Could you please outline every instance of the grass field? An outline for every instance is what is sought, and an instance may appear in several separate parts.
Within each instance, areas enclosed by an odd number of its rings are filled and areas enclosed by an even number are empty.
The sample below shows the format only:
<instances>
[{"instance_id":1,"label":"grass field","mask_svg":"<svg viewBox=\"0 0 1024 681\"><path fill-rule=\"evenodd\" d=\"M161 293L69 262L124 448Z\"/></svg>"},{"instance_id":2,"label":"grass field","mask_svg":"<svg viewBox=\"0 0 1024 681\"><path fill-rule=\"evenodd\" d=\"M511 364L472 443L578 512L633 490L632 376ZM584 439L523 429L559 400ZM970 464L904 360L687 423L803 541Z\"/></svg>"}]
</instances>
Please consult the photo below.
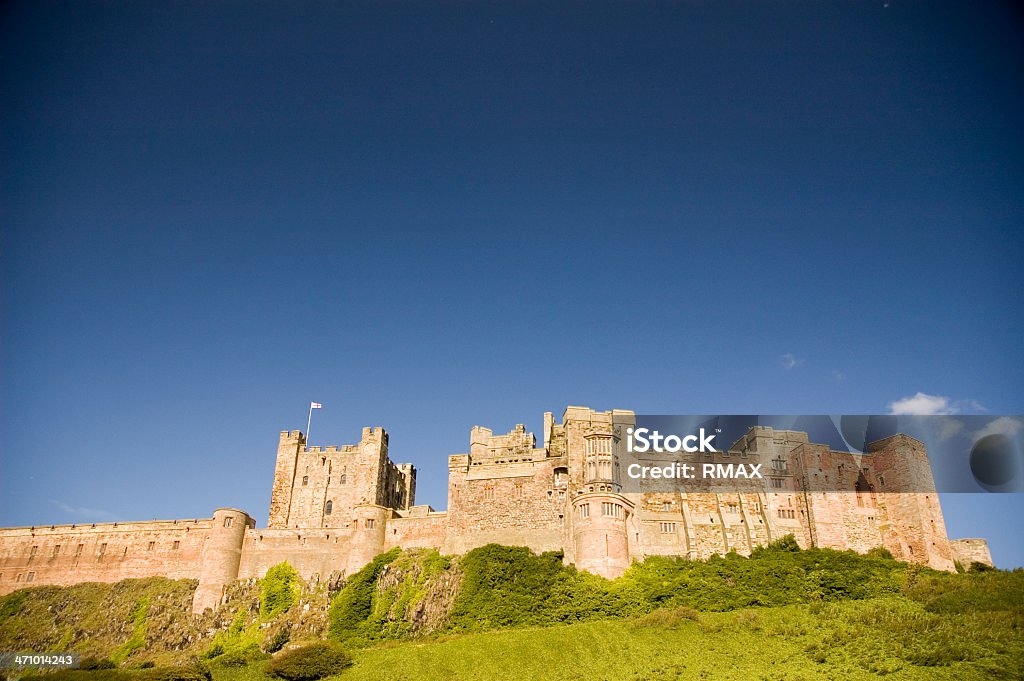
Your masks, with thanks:
<instances>
[{"instance_id":1,"label":"grass field","mask_svg":"<svg viewBox=\"0 0 1024 681\"><path fill-rule=\"evenodd\" d=\"M884 676L895 679L1024 679L1024 617L1021 613L935 614L906 599L892 598L814 606L801 605L740 610L726 613L698 613L689 609L663 610L632 620L611 620L559 626L510 629L398 643L352 651L355 665L332 678L342 681L369 681L573 679L643 680L696 679L875 679ZM214 681L250 681L264 678L260 662L242 668L213 667Z\"/></svg>"}]
</instances>

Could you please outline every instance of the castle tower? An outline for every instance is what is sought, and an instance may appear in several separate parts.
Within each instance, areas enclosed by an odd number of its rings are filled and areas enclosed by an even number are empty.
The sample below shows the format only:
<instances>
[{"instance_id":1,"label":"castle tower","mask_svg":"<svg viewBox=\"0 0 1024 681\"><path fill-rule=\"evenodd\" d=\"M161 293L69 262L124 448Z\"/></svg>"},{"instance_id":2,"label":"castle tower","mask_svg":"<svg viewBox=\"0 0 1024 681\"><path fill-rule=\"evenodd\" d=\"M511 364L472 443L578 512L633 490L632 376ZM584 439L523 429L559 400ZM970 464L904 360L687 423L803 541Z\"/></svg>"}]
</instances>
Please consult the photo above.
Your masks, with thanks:
<instances>
[{"instance_id":1,"label":"castle tower","mask_svg":"<svg viewBox=\"0 0 1024 681\"><path fill-rule=\"evenodd\" d=\"M350 575L357 571L368 563L377 555L383 552L387 522L392 514L392 509L375 504L362 504L355 507L353 515L353 522L349 553L346 565L346 574Z\"/></svg>"},{"instance_id":2,"label":"castle tower","mask_svg":"<svg viewBox=\"0 0 1024 681\"><path fill-rule=\"evenodd\" d=\"M571 407L566 410L564 420L567 433L570 464L579 471L576 475L571 509L573 552L575 564L581 569L609 578L619 577L631 564L628 527L635 522L635 504L621 493L621 473L618 453L624 428L634 424L635 418L632 412L594 412L588 409Z\"/></svg>"},{"instance_id":3,"label":"castle tower","mask_svg":"<svg viewBox=\"0 0 1024 681\"><path fill-rule=\"evenodd\" d=\"M271 496L268 528L284 528L288 526L288 520L291 507L293 490L299 455L305 445L306 439L302 432L297 430L289 431L281 431L277 453L273 486Z\"/></svg>"},{"instance_id":4,"label":"castle tower","mask_svg":"<svg viewBox=\"0 0 1024 681\"><path fill-rule=\"evenodd\" d=\"M255 526L255 521L246 512L230 508L221 508L214 511L212 528L203 548L201 558L199 584L193 598L193 613L201 613L207 608L216 608L220 601L225 587L235 581L238 577L242 546L246 529Z\"/></svg>"},{"instance_id":5,"label":"castle tower","mask_svg":"<svg viewBox=\"0 0 1024 681\"><path fill-rule=\"evenodd\" d=\"M879 485L878 506L886 518L883 540L886 546L898 559L924 563L935 569L953 570L954 550L948 538L927 454L923 443L905 434L896 435L868 444Z\"/></svg>"},{"instance_id":6,"label":"castle tower","mask_svg":"<svg viewBox=\"0 0 1024 681\"><path fill-rule=\"evenodd\" d=\"M574 498L572 504L575 563L578 568L611 579L621 576L631 563L628 541L627 523L634 513L634 505L620 494L605 492L583 494Z\"/></svg>"}]
</instances>

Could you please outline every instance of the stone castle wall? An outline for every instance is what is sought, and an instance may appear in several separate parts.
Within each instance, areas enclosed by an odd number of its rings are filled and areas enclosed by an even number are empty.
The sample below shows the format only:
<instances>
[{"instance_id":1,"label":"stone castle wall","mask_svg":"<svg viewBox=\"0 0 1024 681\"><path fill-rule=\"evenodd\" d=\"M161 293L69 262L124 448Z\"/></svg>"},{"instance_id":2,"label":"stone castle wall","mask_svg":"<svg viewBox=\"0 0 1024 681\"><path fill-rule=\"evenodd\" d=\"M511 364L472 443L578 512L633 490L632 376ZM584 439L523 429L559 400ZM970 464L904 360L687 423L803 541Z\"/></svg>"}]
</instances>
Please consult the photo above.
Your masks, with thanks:
<instances>
[{"instance_id":1,"label":"stone castle wall","mask_svg":"<svg viewBox=\"0 0 1024 681\"><path fill-rule=\"evenodd\" d=\"M924 445L902 434L871 444L867 454L842 453L808 441L807 433L754 427L728 451L694 455L708 462L760 462L768 479L725 493L691 487L689 492L622 491L621 472L610 442L634 419L632 412L568 407L560 423L545 413L543 446L520 424L504 435L476 426L471 431L469 452L449 457L448 511L415 505L416 469L389 460L387 432L380 428L364 428L358 444L335 447L308 447L301 431L281 431L278 445L268 527L260 528L243 510L219 509L208 519L0 529L0 595L33 584L66 584L154 576L197 579L194 610L218 606L225 586L236 579L261 578L271 566L287 561L306 579L326 579L355 572L380 552L393 548L434 548L456 554L490 543L526 546L537 552L562 551L568 563L611 578L621 574L631 562L652 555L675 555L698 559L734 551L744 555L784 535L793 534L800 545L864 551L883 545L898 558L950 570L954 561L992 563L983 539L949 540L935 492L899 493L892 489L935 490Z\"/></svg>"},{"instance_id":2,"label":"stone castle wall","mask_svg":"<svg viewBox=\"0 0 1024 681\"><path fill-rule=\"evenodd\" d=\"M213 519L190 519L185 520L45 526L0 529L0 595L35 584L67 585L80 582L114 582L122 579L161 576L172 578L199 579L202 553L213 524Z\"/></svg>"}]
</instances>

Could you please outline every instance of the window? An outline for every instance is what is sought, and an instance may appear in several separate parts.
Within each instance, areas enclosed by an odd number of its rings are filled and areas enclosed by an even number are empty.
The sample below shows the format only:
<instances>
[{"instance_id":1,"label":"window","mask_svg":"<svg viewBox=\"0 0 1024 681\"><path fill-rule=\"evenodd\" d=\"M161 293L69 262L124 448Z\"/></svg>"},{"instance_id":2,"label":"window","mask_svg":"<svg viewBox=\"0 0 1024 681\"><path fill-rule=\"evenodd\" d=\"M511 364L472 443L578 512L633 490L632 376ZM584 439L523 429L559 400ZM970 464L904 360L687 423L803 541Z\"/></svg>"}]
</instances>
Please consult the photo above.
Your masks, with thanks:
<instances>
[{"instance_id":1,"label":"window","mask_svg":"<svg viewBox=\"0 0 1024 681\"><path fill-rule=\"evenodd\" d=\"M771 462L771 466L773 470L780 471L787 471L787 462L780 458L778 459L773 459Z\"/></svg>"},{"instance_id":2,"label":"window","mask_svg":"<svg viewBox=\"0 0 1024 681\"><path fill-rule=\"evenodd\" d=\"M231 528L233 523L233 517L226 517L224 520L224 525L223 523L224 528Z\"/></svg>"},{"instance_id":3,"label":"window","mask_svg":"<svg viewBox=\"0 0 1024 681\"><path fill-rule=\"evenodd\" d=\"M778 517L782 519L795 519L795 509L778 509Z\"/></svg>"},{"instance_id":4,"label":"window","mask_svg":"<svg viewBox=\"0 0 1024 681\"><path fill-rule=\"evenodd\" d=\"M331 515L333 510L333 502L329 500L329 501L326 502L325 509L325 515Z\"/></svg>"},{"instance_id":5,"label":"window","mask_svg":"<svg viewBox=\"0 0 1024 681\"><path fill-rule=\"evenodd\" d=\"M78 544L75 551L74 555L76 558L81 556L82 553L84 548L84 544Z\"/></svg>"},{"instance_id":6,"label":"window","mask_svg":"<svg viewBox=\"0 0 1024 681\"><path fill-rule=\"evenodd\" d=\"M23 574L17 574L16 578L16 582L18 582L22 581L23 577Z\"/></svg>"},{"instance_id":7,"label":"window","mask_svg":"<svg viewBox=\"0 0 1024 681\"><path fill-rule=\"evenodd\" d=\"M33 559L36 555L38 551L39 546L32 546L30 550L30 554L29 557Z\"/></svg>"},{"instance_id":8,"label":"window","mask_svg":"<svg viewBox=\"0 0 1024 681\"><path fill-rule=\"evenodd\" d=\"M660 525L661 533L666 534L675 534L675 523L671 522L661 522Z\"/></svg>"},{"instance_id":9,"label":"window","mask_svg":"<svg viewBox=\"0 0 1024 681\"><path fill-rule=\"evenodd\" d=\"M33 582L35 577L36 572L29 572L27 575L26 581L29 582Z\"/></svg>"},{"instance_id":10,"label":"window","mask_svg":"<svg viewBox=\"0 0 1024 681\"><path fill-rule=\"evenodd\" d=\"M365 527L368 529L373 529L375 526L375 519L366 519L365 522Z\"/></svg>"},{"instance_id":11,"label":"window","mask_svg":"<svg viewBox=\"0 0 1024 681\"><path fill-rule=\"evenodd\" d=\"M783 487L783 480L780 478L770 478L772 488L779 489Z\"/></svg>"},{"instance_id":12,"label":"window","mask_svg":"<svg viewBox=\"0 0 1024 681\"><path fill-rule=\"evenodd\" d=\"M884 476L878 476L879 486L884 488L885 484L885 480Z\"/></svg>"},{"instance_id":13,"label":"window","mask_svg":"<svg viewBox=\"0 0 1024 681\"><path fill-rule=\"evenodd\" d=\"M154 541L149 541L147 547L147 551L153 551L155 548L156 542Z\"/></svg>"},{"instance_id":14,"label":"window","mask_svg":"<svg viewBox=\"0 0 1024 681\"><path fill-rule=\"evenodd\" d=\"M589 518L589 503L584 503L586 504L581 504L578 508L579 516L582 518Z\"/></svg>"},{"instance_id":15,"label":"window","mask_svg":"<svg viewBox=\"0 0 1024 681\"><path fill-rule=\"evenodd\" d=\"M739 514L739 507L738 503L734 502L728 502L727 505L727 512L731 514Z\"/></svg>"},{"instance_id":16,"label":"window","mask_svg":"<svg viewBox=\"0 0 1024 681\"><path fill-rule=\"evenodd\" d=\"M101 543L98 553L101 557L106 551L107 547L107 543Z\"/></svg>"},{"instance_id":17,"label":"window","mask_svg":"<svg viewBox=\"0 0 1024 681\"><path fill-rule=\"evenodd\" d=\"M178 550L180 547L180 541L177 540L173 542L172 546L172 550Z\"/></svg>"},{"instance_id":18,"label":"window","mask_svg":"<svg viewBox=\"0 0 1024 681\"><path fill-rule=\"evenodd\" d=\"M308 476L303 476L302 481L302 485L304 486L308 485Z\"/></svg>"},{"instance_id":19,"label":"window","mask_svg":"<svg viewBox=\"0 0 1024 681\"><path fill-rule=\"evenodd\" d=\"M484 498L489 500L494 499L494 488L493 483L488 483L484 489Z\"/></svg>"},{"instance_id":20,"label":"window","mask_svg":"<svg viewBox=\"0 0 1024 681\"><path fill-rule=\"evenodd\" d=\"M602 516L617 518L621 517L622 508L618 504L610 502L602 502Z\"/></svg>"},{"instance_id":21,"label":"window","mask_svg":"<svg viewBox=\"0 0 1024 681\"><path fill-rule=\"evenodd\" d=\"M53 553L54 557L55 556L59 555L61 547L61 545L55 545Z\"/></svg>"},{"instance_id":22,"label":"window","mask_svg":"<svg viewBox=\"0 0 1024 681\"><path fill-rule=\"evenodd\" d=\"M516 482L513 489L513 494L514 498L518 499L522 498L523 494L523 482Z\"/></svg>"},{"instance_id":23,"label":"window","mask_svg":"<svg viewBox=\"0 0 1024 681\"><path fill-rule=\"evenodd\" d=\"M563 467L554 468L554 487L565 487L568 483L568 469Z\"/></svg>"},{"instance_id":24,"label":"window","mask_svg":"<svg viewBox=\"0 0 1024 681\"><path fill-rule=\"evenodd\" d=\"M671 512L672 510L672 503L670 502L663 502L662 505L662 511L665 512Z\"/></svg>"},{"instance_id":25,"label":"window","mask_svg":"<svg viewBox=\"0 0 1024 681\"><path fill-rule=\"evenodd\" d=\"M345 484L346 482L346 474L342 473L339 478L339 484Z\"/></svg>"}]
</instances>

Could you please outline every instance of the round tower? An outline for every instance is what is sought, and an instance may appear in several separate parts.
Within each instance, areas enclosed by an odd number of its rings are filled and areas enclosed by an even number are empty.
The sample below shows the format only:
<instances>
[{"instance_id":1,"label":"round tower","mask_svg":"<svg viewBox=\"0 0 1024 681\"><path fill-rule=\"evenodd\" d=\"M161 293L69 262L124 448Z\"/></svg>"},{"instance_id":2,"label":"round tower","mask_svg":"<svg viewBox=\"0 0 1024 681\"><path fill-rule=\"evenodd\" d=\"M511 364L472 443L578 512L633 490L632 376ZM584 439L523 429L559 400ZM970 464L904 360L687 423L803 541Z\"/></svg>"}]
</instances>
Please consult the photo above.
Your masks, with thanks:
<instances>
[{"instance_id":1,"label":"round tower","mask_svg":"<svg viewBox=\"0 0 1024 681\"><path fill-rule=\"evenodd\" d=\"M360 504L353 509L353 521L348 558L346 564L346 574L350 575L357 571L368 563L376 556L384 551L385 537L387 521L391 516L391 509L375 504Z\"/></svg>"},{"instance_id":2,"label":"round tower","mask_svg":"<svg viewBox=\"0 0 1024 681\"><path fill-rule=\"evenodd\" d=\"M611 579L621 576L629 566L631 561L628 544L627 521L633 510L633 504L622 495L612 492L595 492L580 495L573 499L573 535L575 554L575 563L578 568Z\"/></svg>"},{"instance_id":3,"label":"round tower","mask_svg":"<svg viewBox=\"0 0 1024 681\"><path fill-rule=\"evenodd\" d=\"M193 613L201 613L207 608L216 608L220 601L225 587L235 581L238 577L242 546L246 529L255 526L254 520L244 511L231 508L220 508L213 513L213 525L203 547L200 568L199 583L193 599Z\"/></svg>"}]
</instances>

